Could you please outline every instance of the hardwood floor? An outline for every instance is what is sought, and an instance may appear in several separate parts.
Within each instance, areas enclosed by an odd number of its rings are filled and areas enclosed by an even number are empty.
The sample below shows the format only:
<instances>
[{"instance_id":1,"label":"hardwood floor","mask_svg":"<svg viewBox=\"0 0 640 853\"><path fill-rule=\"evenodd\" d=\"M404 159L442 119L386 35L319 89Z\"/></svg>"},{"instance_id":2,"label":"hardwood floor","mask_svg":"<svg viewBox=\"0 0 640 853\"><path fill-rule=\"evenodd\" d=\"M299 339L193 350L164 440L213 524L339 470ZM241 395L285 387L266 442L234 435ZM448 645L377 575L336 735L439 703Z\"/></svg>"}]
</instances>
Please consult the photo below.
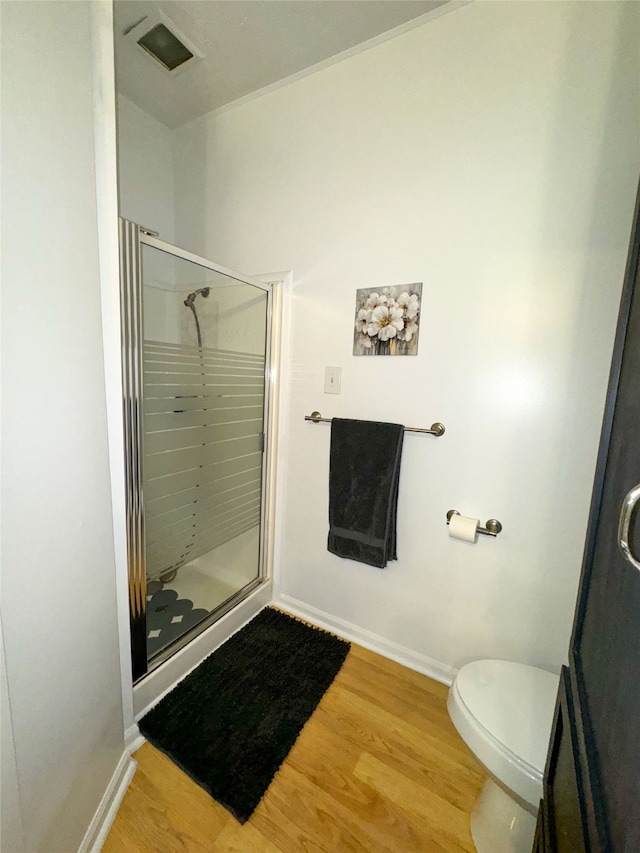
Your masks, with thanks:
<instances>
[{"instance_id":1,"label":"hardwood floor","mask_svg":"<svg viewBox=\"0 0 640 853\"><path fill-rule=\"evenodd\" d=\"M469 829L469 812L485 778L482 770L455 730L446 711L447 687L353 644L345 664L308 723L250 820L243 826L176 767L170 760L147 743L134 755L139 765L103 849L105 853L288 853L345 853L353 851L404 853L415 851L474 852Z\"/></svg>"}]
</instances>

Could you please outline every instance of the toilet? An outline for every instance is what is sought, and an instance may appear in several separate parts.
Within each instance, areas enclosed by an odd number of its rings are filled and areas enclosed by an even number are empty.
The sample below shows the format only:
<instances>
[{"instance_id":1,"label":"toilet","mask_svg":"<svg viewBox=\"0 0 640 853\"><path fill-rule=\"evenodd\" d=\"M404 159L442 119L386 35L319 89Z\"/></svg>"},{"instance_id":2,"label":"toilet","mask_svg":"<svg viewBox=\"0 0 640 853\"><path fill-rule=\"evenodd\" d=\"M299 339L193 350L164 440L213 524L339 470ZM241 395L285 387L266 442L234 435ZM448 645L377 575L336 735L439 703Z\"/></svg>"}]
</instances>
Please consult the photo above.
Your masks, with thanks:
<instances>
[{"instance_id":1,"label":"toilet","mask_svg":"<svg viewBox=\"0 0 640 853\"><path fill-rule=\"evenodd\" d=\"M537 813L543 790L542 782L559 680L559 676L533 666L505 660L479 660L463 666L459 671L449 691L448 710L453 723L464 741L487 771L489 776L471 812L471 833L478 853L531 853L535 831Z\"/></svg>"}]
</instances>

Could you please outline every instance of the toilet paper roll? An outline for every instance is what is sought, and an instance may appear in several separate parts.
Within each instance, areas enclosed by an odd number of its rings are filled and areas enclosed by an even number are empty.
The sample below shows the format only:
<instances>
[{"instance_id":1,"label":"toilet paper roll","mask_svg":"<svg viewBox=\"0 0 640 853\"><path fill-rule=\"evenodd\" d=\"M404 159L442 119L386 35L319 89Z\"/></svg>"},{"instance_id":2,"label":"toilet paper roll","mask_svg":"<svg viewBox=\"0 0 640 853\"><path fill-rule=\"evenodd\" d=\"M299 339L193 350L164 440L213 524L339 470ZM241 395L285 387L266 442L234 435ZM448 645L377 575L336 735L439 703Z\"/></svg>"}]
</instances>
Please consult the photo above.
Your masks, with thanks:
<instances>
[{"instance_id":1,"label":"toilet paper roll","mask_svg":"<svg viewBox=\"0 0 640 853\"><path fill-rule=\"evenodd\" d=\"M454 514L451 518L449 524L449 537L469 542L476 543L478 538L478 533L479 519L476 519Z\"/></svg>"}]
</instances>

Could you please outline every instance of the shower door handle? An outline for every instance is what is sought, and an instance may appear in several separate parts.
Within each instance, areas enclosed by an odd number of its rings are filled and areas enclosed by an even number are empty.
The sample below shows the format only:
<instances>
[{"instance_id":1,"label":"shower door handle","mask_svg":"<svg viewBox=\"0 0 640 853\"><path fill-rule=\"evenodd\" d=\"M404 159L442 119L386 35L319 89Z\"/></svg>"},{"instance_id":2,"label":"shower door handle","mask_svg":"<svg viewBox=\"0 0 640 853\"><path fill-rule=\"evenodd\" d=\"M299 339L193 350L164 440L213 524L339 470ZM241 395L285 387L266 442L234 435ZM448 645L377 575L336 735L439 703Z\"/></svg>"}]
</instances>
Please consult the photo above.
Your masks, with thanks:
<instances>
[{"instance_id":1,"label":"shower door handle","mask_svg":"<svg viewBox=\"0 0 640 853\"><path fill-rule=\"evenodd\" d=\"M622 504L618 528L618 544L621 551L626 560L640 572L640 563L633 553L629 539L630 537L630 528L632 516L640 498L640 483L631 489L626 496Z\"/></svg>"}]
</instances>

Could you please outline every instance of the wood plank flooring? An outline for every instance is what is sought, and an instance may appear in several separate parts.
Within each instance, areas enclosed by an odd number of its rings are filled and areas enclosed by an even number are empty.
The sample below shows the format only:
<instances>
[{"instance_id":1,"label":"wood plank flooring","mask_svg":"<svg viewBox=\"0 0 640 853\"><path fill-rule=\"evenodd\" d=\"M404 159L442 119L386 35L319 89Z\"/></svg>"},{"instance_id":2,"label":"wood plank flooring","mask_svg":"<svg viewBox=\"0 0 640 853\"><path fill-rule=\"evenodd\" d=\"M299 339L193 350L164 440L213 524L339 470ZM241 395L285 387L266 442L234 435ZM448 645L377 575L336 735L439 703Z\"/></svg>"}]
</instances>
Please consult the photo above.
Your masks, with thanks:
<instances>
[{"instance_id":1,"label":"wood plank flooring","mask_svg":"<svg viewBox=\"0 0 640 853\"><path fill-rule=\"evenodd\" d=\"M135 755L139 766L104 846L104 853L255 853L409 853L416 851L455 853L475 853L469 830L469 813L484 781L484 773L451 724L446 709L447 687L353 644L344 666L306 726L251 819L243 826L148 742Z\"/></svg>"}]
</instances>

